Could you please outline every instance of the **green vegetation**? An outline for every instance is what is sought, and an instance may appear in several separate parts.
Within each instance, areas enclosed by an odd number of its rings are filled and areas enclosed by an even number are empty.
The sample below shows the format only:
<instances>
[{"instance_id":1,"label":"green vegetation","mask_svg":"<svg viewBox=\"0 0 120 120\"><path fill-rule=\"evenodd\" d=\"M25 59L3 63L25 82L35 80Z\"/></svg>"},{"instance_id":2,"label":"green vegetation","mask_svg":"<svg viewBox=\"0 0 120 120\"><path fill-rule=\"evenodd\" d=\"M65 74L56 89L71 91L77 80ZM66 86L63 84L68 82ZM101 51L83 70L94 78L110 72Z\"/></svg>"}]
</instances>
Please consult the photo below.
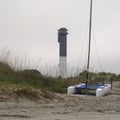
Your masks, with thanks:
<instances>
[{"instance_id":1,"label":"green vegetation","mask_svg":"<svg viewBox=\"0 0 120 120\"><path fill-rule=\"evenodd\" d=\"M17 71L11 68L7 63L1 62L0 63L0 85L1 89L3 86L3 88L8 87L6 88L12 87L16 87L18 88L29 89L27 88L32 89L30 88L37 89L41 89L43 91L47 91L58 92L62 93L66 92L67 86L70 85L69 80L65 80L61 78L56 78L44 76L38 71L33 69L29 70Z\"/></svg>"},{"instance_id":2,"label":"green vegetation","mask_svg":"<svg viewBox=\"0 0 120 120\"><path fill-rule=\"evenodd\" d=\"M80 73L78 77L73 77L65 79L59 78L61 77L56 78L44 76L38 71L33 69L29 70L17 71L10 67L7 63L1 62L0 63L0 88L10 88L8 87L24 88L21 91L25 92L28 89L39 89L45 92L46 91L56 92L61 93L65 93L67 89L68 86L73 85L74 85L81 82L85 82L85 77L86 71L84 71L81 73ZM90 76L90 80L91 82L97 84L95 83L106 82L107 79L109 82L111 79L114 80L120 80L120 75L116 75L111 73L107 73L103 72L99 73L92 73L91 71ZM103 81L104 79L105 81Z\"/></svg>"}]
</instances>

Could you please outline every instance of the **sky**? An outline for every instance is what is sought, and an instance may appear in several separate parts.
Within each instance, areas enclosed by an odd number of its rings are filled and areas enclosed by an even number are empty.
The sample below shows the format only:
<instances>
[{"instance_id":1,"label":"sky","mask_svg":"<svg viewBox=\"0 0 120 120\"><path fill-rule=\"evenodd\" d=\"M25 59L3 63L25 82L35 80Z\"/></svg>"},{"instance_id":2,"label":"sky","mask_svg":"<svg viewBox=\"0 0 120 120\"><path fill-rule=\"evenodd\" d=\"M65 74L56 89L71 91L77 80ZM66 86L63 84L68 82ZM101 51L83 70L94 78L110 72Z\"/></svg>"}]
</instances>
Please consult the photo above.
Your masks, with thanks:
<instances>
[{"instance_id":1,"label":"sky","mask_svg":"<svg viewBox=\"0 0 120 120\"><path fill-rule=\"evenodd\" d=\"M5 57L14 61L12 64L27 67L38 69L47 74L51 74L55 73L57 66L59 62L59 46L57 38L59 28L64 27L68 29L67 44L67 56L68 70L70 75L77 74L78 69L81 70L85 69L87 57L86 58L87 52L88 38L89 16L89 12L90 0L0 0L0 55ZM120 13L119 15L120 7L120 0L93 0L93 6L92 29L92 37L91 54L90 69L93 71L102 71L115 73L120 74L120 67L119 69L120 63Z\"/></svg>"}]
</instances>

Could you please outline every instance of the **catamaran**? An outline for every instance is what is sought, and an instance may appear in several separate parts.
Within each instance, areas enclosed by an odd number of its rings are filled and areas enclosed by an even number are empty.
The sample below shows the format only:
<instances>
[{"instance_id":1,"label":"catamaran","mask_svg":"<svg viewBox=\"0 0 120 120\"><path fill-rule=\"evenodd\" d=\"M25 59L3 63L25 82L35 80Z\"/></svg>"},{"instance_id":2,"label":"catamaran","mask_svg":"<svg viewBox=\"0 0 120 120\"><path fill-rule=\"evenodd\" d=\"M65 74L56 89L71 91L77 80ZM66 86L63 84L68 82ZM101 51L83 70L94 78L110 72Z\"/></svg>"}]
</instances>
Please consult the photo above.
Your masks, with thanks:
<instances>
[{"instance_id":1,"label":"catamaran","mask_svg":"<svg viewBox=\"0 0 120 120\"><path fill-rule=\"evenodd\" d=\"M81 83L73 86L69 86L67 89L67 94L70 94L68 95L73 94L77 94L77 93L79 94L83 92L81 91L86 91L83 93L88 94L88 91L93 90L95 91L95 95L96 97L100 97L105 95L108 94L111 89L111 84L97 84L95 85L89 84L89 71L90 57L91 43L91 34L92 20L92 0L90 2L90 15L89 30L89 38L88 53L87 66L87 70L85 83Z\"/></svg>"}]
</instances>

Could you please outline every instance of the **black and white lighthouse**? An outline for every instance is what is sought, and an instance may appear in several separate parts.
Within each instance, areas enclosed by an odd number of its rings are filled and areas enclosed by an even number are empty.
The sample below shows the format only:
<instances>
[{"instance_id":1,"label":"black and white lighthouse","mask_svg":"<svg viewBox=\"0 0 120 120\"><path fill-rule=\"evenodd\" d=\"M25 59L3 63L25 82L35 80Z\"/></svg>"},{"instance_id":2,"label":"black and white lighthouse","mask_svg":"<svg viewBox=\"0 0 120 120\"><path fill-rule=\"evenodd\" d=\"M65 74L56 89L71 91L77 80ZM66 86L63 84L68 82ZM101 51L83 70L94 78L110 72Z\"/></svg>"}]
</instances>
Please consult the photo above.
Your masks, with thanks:
<instances>
[{"instance_id":1,"label":"black and white lighthouse","mask_svg":"<svg viewBox=\"0 0 120 120\"><path fill-rule=\"evenodd\" d=\"M67 36L68 32L66 31L69 31L65 28L60 28L58 31L58 35L59 49L59 76L63 77L61 78L66 78L67 76Z\"/></svg>"}]
</instances>

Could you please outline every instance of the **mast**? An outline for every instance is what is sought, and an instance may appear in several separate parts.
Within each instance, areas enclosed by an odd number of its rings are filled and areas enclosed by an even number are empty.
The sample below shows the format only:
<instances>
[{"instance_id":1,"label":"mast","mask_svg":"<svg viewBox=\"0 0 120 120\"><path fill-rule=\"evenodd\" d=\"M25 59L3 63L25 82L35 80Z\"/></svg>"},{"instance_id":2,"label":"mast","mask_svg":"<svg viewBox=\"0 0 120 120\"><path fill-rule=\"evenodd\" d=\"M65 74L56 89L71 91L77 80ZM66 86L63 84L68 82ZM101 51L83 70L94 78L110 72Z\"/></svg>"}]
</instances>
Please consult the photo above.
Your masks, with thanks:
<instances>
[{"instance_id":1,"label":"mast","mask_svg":"<svg viewBox=\"0 0 120 120\"><path fill-rule=\"evenodd\" d=\"M87 66L86 80L86 88L87 90L87 86L89 81L89 70L90 58L91 44L91 34L92 20L92 0L90 2L90 15L89 28L89 40L88 53Z\"/></svg>"}]
</instances>

